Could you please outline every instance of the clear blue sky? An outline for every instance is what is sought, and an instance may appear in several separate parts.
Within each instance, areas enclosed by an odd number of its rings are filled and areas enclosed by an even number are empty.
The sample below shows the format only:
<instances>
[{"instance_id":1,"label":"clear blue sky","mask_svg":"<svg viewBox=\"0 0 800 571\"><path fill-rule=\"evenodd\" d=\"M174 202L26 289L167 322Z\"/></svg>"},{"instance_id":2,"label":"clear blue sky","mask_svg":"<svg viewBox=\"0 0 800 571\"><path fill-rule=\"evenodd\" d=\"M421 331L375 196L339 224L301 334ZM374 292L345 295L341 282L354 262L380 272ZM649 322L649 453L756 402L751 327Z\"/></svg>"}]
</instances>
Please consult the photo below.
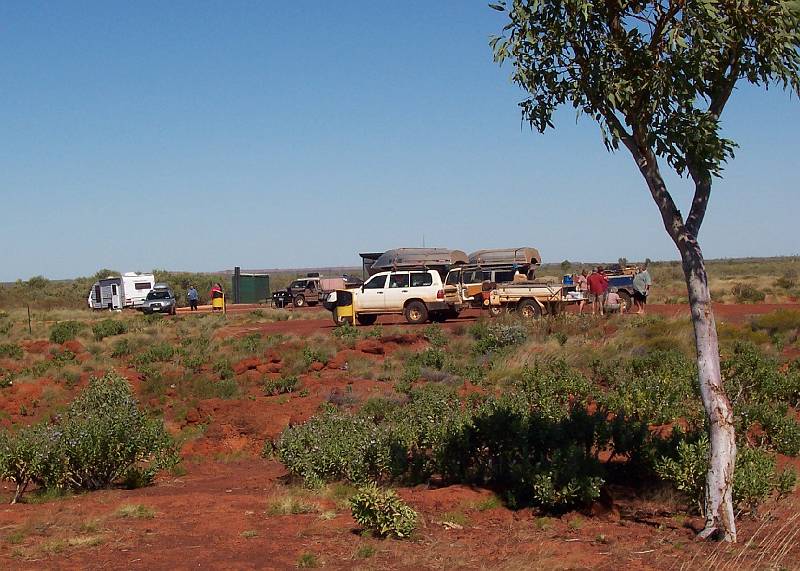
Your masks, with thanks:
<instances>
[{"instance_id":1,"label":"clear blue sky","mask_svg":"<svg viewBox=\"0 0 800 571\"><path fill-rule=\"evenodd\" d=\"M523 96L509 81L510 68L493 64L487 40L503 26L503 17L480 1L437 2L5 2L0 5L0 235L0 281L42 275L55 279L91 274L103 266L123 271L162 268L192 270L358 264L357 252L425 244L463 249L531 245L539 248L546 261L677 258L654 205L628 155L605 153L597 126L567 111L559 117L557 130L543 136L521 125L517 103ZM800 251L797 229L800 105L779 89L766 93L742 87L734 96L725 117L726 133L742 145L722 181L717 182L701 238L707 257L794 254ZM671 177L673 194L686 204L689 189Z\"/></svg>"}]
</instances>

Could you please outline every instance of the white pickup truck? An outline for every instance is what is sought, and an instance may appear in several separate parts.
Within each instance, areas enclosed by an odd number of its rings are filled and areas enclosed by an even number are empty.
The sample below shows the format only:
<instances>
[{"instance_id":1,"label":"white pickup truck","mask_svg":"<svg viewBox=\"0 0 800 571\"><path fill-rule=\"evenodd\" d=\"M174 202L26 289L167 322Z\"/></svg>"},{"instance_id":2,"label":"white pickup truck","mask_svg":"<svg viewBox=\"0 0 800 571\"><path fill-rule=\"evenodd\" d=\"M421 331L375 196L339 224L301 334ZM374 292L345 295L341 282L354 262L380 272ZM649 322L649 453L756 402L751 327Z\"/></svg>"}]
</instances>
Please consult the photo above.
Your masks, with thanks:
<instances>
[{"instance_id":1,"label":"white pickup truck","mask_svg":"<svg viewBox=\"0 0 800 571\"><path fill-rule=\"evenodd\" d=\"M357 322L361 325L372 325L379 315L394 314L402 314L409 323L416 324L428 321L442 321L458 315L456 308L444 300L444 288L441 276L436 270L404 270L380 272L374 275L358 288L350 290L353 300L353 310Z\"/></svg>"}]
</instances>

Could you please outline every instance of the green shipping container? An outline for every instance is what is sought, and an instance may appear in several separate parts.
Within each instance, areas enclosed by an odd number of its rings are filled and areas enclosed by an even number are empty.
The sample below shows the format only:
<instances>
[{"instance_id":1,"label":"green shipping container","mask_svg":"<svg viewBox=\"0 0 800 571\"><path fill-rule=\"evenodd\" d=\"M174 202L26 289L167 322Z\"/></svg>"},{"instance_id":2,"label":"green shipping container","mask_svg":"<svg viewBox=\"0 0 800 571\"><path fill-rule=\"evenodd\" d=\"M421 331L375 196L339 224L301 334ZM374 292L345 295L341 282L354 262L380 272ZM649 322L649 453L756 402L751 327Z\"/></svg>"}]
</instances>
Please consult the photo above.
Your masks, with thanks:
<instances>
[{"instance_id":1,"label":"green shipping container","mask_svg":"<svg viewBox=\"0 0 800 571\"><path fill-rule=\"evenodd\" d=\"M265 274L240 274L239 281L239 303L266 303L271 297L269 275Z\"/></svg>"}]
</instances>

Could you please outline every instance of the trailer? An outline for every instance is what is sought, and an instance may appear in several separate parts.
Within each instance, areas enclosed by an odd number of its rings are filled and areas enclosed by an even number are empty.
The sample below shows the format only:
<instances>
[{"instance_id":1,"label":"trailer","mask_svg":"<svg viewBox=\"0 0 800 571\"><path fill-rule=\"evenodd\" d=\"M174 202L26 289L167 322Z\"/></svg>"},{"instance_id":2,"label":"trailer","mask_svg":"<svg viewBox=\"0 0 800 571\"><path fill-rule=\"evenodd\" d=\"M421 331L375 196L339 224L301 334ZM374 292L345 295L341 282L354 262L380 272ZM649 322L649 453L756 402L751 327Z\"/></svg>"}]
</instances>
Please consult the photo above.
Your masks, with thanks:
<instances>
[{"instance_id":1,"label":"trailer","mask_svg":"<svg viewBox=\"0 0 800 571\"><path fill-rule=\"evenodd\" d=\"M447 302L462 309L470 307L481 308L488 299L488 293L499 284L535 279L535 271L541 262L541 257L537 249L529 247L480 250L469 254L468 263L451 268L445 279L445 298Z\"/></svg>"},{"instance_id":2,"label":"trailer","mask_svg":"<svg viewBox=\"0 0 800 571\"><path fill-rule=\"evenodd\" d=\"M101 309L118 310L125 308L137 308L142 305L150 291L154 288L155 278L153 274L149 274L133 272L127 272L118 277L110 276L94 283L88 297L88 307L97 310Z\"/></svg>"},{"instance_id":3,"label":"trailer","mask_svg":"<svg viewBox=\"0 0 800 571\"><path fill-rule=\"evenodd\" d=\"M499 284L489 292L488 297L484 296L484 305L494 317L505 311L509 312L516 311L526 318L537 318L543 315L557 315L567 306L583 300L581 292L576 292L574 286L565 284L559 284L536 281Z\"/></svg>"}]
</instances>

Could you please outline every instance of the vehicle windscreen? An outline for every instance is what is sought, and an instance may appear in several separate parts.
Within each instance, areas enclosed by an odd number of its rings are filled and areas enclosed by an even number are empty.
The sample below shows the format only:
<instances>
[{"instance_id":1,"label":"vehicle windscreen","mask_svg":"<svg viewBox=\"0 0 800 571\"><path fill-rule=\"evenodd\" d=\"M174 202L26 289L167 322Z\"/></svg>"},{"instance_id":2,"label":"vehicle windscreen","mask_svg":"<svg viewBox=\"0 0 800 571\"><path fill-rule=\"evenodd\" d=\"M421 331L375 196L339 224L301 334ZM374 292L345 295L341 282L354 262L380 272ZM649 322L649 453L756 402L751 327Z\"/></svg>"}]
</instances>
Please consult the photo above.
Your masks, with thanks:
<instances>
[{"instance_id":1,"label":"vehicle windscreen","mask_svg":"<svg viewBox=\"0 0 800 571\"><path fill-rule=\"evenodd\" d=\"M289 288L294 289L294 288L305 289L307 284L306 285L306 281L302 280L295 280L297 281L293 281L290 285Z\"/></svg>"},{"instance_id":2,"label":"vehicle windscreen","mask_svg":"<svg viewBox=\"0 0 800 571\"><path fill-rule=\"evenodd\" d=\"M170 292L167 290L153 290L148 293L146 300L161 300L170 298Z\"/></svg>"}]
</instances>

